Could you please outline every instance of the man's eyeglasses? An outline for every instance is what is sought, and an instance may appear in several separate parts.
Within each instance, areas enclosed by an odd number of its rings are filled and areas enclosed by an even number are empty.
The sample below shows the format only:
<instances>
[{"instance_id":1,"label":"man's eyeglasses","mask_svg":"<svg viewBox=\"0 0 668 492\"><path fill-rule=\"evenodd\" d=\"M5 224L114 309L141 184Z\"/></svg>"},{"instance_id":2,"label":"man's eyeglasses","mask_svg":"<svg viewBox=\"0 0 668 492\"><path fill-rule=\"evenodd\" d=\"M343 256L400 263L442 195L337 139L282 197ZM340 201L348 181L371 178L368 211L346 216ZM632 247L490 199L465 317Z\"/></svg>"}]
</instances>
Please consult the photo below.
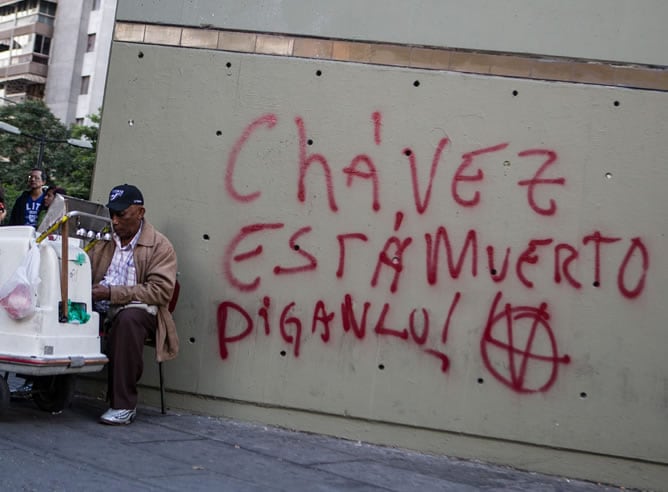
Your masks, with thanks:
<instances>
[{"instance_id":1,"label":"man's eyeglasses","mask_svg":"<svg viewBox=\"0 0 668 492\"><path fill-rule=\"evenodd\" d=\"M28 181L33 180L42 180L42 178L40 176L28 175L27 178Z\"/></svg>"}]
</instances>

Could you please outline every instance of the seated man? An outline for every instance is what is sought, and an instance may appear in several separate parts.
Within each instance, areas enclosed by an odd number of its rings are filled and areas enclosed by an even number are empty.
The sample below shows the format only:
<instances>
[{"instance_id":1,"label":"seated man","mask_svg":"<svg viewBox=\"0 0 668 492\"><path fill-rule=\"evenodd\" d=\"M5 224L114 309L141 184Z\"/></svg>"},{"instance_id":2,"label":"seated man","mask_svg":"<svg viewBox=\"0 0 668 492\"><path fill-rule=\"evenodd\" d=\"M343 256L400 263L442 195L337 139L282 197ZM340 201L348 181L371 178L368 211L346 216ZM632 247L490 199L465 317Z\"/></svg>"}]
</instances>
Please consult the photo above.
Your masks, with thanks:
<instances>
[{"instance_id":1,"label":"seated man","mask_svg":"<svg viewBox=\"0 0 668 492\"><path fill-rule=\"evenodd\" d=\"M144 219L145 210L143 197L139 189L131 185L126 184L117 186L111 190L108 203L113 229L113 241L98 242L89 252L92 268L92 296L95 307L106 319L109 363L108 370L108 395L111 407L100 417L101 423L119 425L132 423L136 416L137 392L137 383L143 373L143 350L145 338L150 337L156 341L156 357L158 361L168 360L176 357L178 350L178 339L174 322L168 308L176 282L177 260L175 252L169 240Z\"/></svg>"}]
</instances>

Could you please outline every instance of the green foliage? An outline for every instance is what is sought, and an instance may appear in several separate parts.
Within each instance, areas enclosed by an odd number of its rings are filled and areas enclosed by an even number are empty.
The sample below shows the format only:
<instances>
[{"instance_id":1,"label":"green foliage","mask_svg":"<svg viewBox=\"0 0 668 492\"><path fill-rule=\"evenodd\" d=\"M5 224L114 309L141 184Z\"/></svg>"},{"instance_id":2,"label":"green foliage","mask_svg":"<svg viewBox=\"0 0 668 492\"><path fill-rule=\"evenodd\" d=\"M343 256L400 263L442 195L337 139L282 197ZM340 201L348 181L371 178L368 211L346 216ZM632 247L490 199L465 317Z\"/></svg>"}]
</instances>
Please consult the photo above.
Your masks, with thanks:
<instances>
[{"instance_id":1,"label":"green foliage","mask_svg":"<svg viewBox=\"0 0 668 492\"><path fill-rule=\"evenodd\" d=\"M5 194L5 203L10 209L16 198L26 187L26 177L31 169L37 166L39 157L40 138L46 138L42 166L47 177L47 185L54 184L65 189L68 195L88 199L95 160L95 149L97 141L100 114L89 116L94 126L73 125L69 130L51 112L44 102L39 100L29 100L24 103L0 106L0 120L20 129L22 134L16 135L0 131L0 155L2 170L1 179ZM87 139L92 143L93 149L84 149L72 146L64 142L53 142L53 140L67 140L67 138Z\"/></svg>"},{"instance_id":2,"label":"green foliage","mask_svg":"<svg viewBox=\"0 0 668 492\"><path fill-rule=\"evenodd\" d=\"M76 125L72 126L70 132L73 138L88 140L93 145L93 149L84 149L69 146L72 157L71 164L66 173L68 184L60 186L66 189L68 195L85 199L89 199L92 180L96 157L96 150L101 116L98 110L98 114L88 115L94 126Z\"/></svg>"}]
</instances>

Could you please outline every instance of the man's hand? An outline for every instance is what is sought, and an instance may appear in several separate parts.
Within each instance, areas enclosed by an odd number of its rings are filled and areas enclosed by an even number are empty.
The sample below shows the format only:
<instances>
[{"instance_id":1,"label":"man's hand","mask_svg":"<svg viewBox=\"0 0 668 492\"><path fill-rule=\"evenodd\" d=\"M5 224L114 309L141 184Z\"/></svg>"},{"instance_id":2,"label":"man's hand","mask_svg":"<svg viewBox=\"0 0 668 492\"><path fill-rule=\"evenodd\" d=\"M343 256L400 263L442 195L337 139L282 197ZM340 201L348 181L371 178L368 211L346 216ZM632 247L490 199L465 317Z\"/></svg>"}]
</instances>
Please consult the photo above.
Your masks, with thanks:
<instances>
[{"instance_id":1,"label":"man's hand","mask_svg":"<svg viewBox=\"0 0 668 492\"><path fill-rule=\"evenodd\" d=\"M110 300L110 295L111 291L110 286L103 285L99 284L94 284L92 287L92 297L93 301Z\"/></svg>"}]
</instances>

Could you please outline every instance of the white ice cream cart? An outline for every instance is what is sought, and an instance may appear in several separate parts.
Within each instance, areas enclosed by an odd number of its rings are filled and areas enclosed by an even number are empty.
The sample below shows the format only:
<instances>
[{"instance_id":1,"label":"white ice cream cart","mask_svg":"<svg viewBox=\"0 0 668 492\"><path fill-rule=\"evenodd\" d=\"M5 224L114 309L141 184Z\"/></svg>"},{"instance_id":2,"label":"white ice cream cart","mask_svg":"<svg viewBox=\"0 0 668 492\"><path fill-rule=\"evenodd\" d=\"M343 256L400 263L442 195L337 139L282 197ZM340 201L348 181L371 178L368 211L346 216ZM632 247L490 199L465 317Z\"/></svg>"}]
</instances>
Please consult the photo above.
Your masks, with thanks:
<instances>
[{"instance_id":1,"label":"white ice cream cart","mask_svg":"<svg viewBox=\"0 0 668 492\"><path fill-rule=\"evenodd\" d=\"M9 374L16 374L32 381L31 399L43 410L57 412L67 406L73 395L75 375L79 373L100 371L109 360L101 351L98 314L92 310L91 287L91 265L85 250L95 241L109 239L109 216L102 205L67 197L51 209L44 222L52 224L41 234L29 226L12 226L0 227L0 325L0 416L10 403ZM21 268L34 271L26 276L24 272L17 277L32 277L27 286L15 281ZM34 266L37 262L39 279L35 282Z\"/></svg>"}]
</instances>

